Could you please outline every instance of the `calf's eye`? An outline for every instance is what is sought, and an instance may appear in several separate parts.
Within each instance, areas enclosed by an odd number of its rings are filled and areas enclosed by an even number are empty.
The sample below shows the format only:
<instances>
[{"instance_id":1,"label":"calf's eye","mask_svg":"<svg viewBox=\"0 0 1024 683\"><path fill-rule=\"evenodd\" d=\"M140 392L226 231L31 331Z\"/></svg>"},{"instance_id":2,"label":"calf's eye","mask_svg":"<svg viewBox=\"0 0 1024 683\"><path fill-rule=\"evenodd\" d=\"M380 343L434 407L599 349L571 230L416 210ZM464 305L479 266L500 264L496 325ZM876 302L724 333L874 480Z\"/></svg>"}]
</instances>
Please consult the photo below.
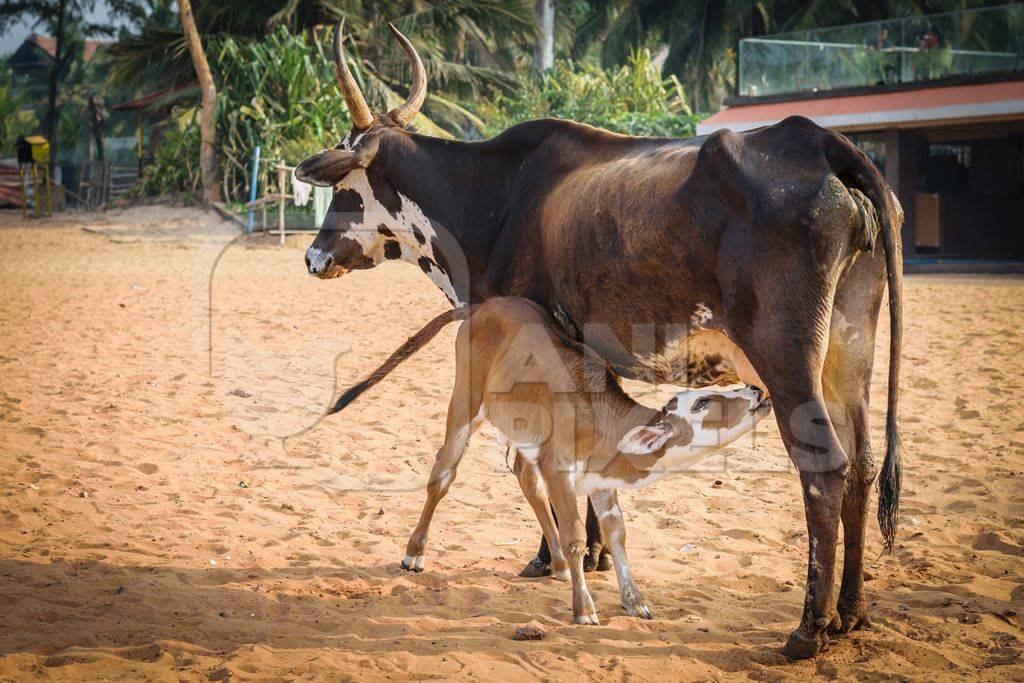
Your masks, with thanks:
<instances>
[{"instance_id":1,"label":"calf's eye","mask_svg":"<svg viewBox=\"0 0 1024 683\"><path fill-rule=\"evenodd\" d=\"M693 405L692 412L699 412L707 408L710 402L710 399L705 397L700 399Z\"/></svg>"}]
</instances>

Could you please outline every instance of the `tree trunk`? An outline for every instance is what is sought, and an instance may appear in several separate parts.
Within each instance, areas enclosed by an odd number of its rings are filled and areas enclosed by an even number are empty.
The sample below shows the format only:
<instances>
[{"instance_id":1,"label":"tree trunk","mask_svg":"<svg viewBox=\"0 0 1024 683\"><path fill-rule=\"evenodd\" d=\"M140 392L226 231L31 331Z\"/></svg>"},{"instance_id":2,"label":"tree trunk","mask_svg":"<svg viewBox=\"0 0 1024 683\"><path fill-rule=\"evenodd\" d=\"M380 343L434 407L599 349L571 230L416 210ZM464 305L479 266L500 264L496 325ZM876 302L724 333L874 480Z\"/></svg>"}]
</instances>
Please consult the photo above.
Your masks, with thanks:
<instances>
[{"instance_id":1,"label":"tree trunk","mask_svg":"<svg viewBox=\"0 0 1024 683\"><path fill-rule=\"evenodd\" d=\"M554 58L555 5L555 0L535 0L535 14L537 26L538 41L536 46L534 58L536 67L543 72L553 66Z\"/></svg>"},{"instance_id":2,"label":"tree trunk","mask_svg":"<svg viewBox=\"0 0 1024 683\"><path fill-rule=\"evenodd\" d=\"M67 51L66 38L66 28L67 0L59 0L58 11L54 38L55 42L55 51L49 75L48 88L47 108L44 118L44 134L50 146L50 155L51 169L55 163L57 152L56 125L57 113L56 109L60 72L67 60L63 56L62 51Z\"/></svg>"},{"instance_id":3,"label":"tree trunk","mask_svg":"<svg viewBox=\"0 0 1024 683\"><path fill-rule=\"evenodd\" d=\"M200 173L203 190L203 200L208 203L222 201L216 150L216 88L200 37L194 21L190 0L179 0L180 19L189 51L201 90L200 132L201 141L200 152Z\"/></svg>"}]
</instances>

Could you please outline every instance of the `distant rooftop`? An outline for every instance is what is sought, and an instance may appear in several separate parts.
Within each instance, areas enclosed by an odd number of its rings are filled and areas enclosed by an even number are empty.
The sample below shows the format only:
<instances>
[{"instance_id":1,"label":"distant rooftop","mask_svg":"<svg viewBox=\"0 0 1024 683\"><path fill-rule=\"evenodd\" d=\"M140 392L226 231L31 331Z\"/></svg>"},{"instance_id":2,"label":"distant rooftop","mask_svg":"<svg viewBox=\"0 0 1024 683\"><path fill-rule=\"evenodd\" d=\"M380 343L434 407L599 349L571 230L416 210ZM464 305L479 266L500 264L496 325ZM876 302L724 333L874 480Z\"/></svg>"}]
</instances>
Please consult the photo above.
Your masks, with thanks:
<instances>
[{"instance_id":1,"label":"distant rooftop","mask_svg":"<svg viewBox=\"0 0 1024 683\"><path fill-rule=\"evenodd\" d=\"M42 66L49 66L56 53L56 41L52 36L30 35L13 54L11 58L11 65L22 68L28 68ZM91 61L99 48L110 45L111 41L85 40L82 52L82 58L87 62Z\"/></svg>"},{"instance_id":2,"label":"distant rooftop","mask_svg":"<svg viewBox=\"0 0 1024 683\"><path fill-rule=\"evenodd\" d=\"M740 40L738 94L742 98L803 94L824 91L915 83L954 78L991 78L998 74L1024 74L1024 3L770 35Z\"/></svg>"}]
</instances>

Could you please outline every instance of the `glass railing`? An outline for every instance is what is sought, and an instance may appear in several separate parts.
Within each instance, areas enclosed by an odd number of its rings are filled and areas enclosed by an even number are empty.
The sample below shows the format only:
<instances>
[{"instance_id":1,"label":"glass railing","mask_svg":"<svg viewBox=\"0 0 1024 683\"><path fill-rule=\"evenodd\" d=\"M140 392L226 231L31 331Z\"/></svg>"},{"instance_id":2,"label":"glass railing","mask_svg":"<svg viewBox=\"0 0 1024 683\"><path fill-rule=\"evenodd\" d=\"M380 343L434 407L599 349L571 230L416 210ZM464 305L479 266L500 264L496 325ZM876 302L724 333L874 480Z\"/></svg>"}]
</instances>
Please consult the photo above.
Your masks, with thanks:
<instances>
[{"instance_id":1,"label":"glass railing","mask_svg":"<svg viewBox=\"0 0 1024 683\"><path fill-rule=\"evenodd\" d=\"M1009 5L779 34L741 40L739 47L739 96L758 96L910 82L1002 72L1024 71L1024 4Z\"/></svg>"}]
</instances>

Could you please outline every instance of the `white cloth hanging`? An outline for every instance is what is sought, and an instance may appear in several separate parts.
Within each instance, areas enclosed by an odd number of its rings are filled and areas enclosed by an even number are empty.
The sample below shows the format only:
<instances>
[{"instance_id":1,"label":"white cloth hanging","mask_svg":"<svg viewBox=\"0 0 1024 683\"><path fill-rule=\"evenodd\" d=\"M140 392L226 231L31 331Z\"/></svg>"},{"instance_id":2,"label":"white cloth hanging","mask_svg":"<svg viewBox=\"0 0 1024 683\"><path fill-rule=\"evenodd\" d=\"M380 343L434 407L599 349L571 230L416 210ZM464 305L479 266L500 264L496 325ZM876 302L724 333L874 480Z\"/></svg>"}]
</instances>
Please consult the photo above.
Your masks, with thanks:
<instances>
[{"instance_id":1,"label":"white cloth hanging","mask_svg":"<svg viewBox=\"0 0 1024 683\"><path fill-rule=\"evenodd\" d=\"M297 179L295 175L295 170L293 169L291 176L292 191L295 206L304 206L309 202L312 186L309 184Z\"/></svg>"},{"instance_id":2,"label":"white cloth hanging","mask_svg":"<svg viewBox=\"0 0 1024 683\"><path fill-rule=\"evenodd\" d=\"M322 224L327 214L334 195L333 187L320 187L318 186L313 188L314 224L319 228Z\"/></svg>"}]
</instances>

